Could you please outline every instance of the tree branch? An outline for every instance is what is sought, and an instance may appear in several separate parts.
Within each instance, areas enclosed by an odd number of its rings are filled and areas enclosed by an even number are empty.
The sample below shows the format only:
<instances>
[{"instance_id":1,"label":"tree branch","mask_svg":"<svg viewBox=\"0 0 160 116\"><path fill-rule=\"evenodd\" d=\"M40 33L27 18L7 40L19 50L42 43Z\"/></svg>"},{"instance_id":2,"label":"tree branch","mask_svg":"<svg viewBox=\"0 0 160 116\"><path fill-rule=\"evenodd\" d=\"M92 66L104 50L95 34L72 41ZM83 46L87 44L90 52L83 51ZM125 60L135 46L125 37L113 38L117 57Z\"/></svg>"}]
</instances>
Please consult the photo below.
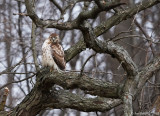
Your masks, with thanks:
<instances>
[{"instance_id":1,"label":"tree branch","mask_svg":"<svg viewBox=\"0 0 160 116\"><path fill-rule=\"evenodd\" d=\"M29 0L25 0L26 10L27 8L27 13L34 23L39 27L45 27L47 26L49 28L56 28L62 30L77 29L79 28L79 26L81 23L82 22L87 19L92 19L96 18L96 17L99 13L103 11L107 11L111 10L111 9L121 5L124 3L111 2L105 5L104 8L105 9L99 9L96 5L92 10L81 12L83 13L80 13L76 19L70 22L67 22L59 24L57 21L52 20L48 20L44 21L45 20L40 20L40 19L34 11L32 7L30 6L32 6L30 1Z\"/></svg>"},{"instance_id":2,"label":"tree branch","mask_svg":"<svg viewBox=\"0 0 160 116\"><path fill-rule=\"evenodd\" d=\"M63 12L63 10L59 4L54 0L50 0L50 2L51 2L59 9L62 14Z\"/></svg>"},{"instance_id":3,"label":"tree branch","mask_svg":"<svg viewBox=\"0 0 160 116\"><path fill-rule=\"evenodd\" d=\"M97 39L95 34L94 34L93 30L91 26L88 22L84 22L84 26L82 26L82 29L81 29L83 33L84 38L84 42L85 41L88 48L92 48L95 52L100 53L109 53L111 55L116 57L119 61L120 62L122 62L122 65L123 67L126 71L129 76L127 77L132 77L136 75L138 73L138 69L136 65L133 61L132 59L126 50L122 47L116 44L111 41L107 42L103 42Z\"/></svg>"},{"instance_id":4,"label":"tree branch","mask_svg":"<svg viewBox=\"0 0 160 116\"><path fill-rule=\"evenodd\" d=\"M86 44L82 38L81 40L72 46L67 50L65 52L65 60L68 62L74 57L78 54L82 52L82 51L86 49Z\"/></svg>"},{"instance_id":5,"label":"tree branch","mask_svg":"<svg viewBox=\"0 0 160 116\"><path fill-rule=\"evenodd\" d=\"M43 85L40 85L36 84L34 88L32 90L18 106L17 104L17 106L10 115L11 116L17 115L20 116L34 116L40 112L40 111L45 109L48 108L60 109L63 108L70 108L87 112L94 111L107 111L121 104L123 102L119 99L101 98L102 97L90 98L80 97L80 96L69 92L65 90L57 90L53 89L52 91L46 90L43 89Z\"/></svg>"},{"instance_id":6,"label":"tree branch","mask_svg":"<svg viewBox=\"0 0 160 116\"><path fill-rule=\"evenodd\" d=\"M92 19L96 18L97 14L103 11L109 11L109 10L121 5L125 3L110 2L107 4L105 4L104 9L100 9L96 6L91 10L80 13L78 17L74 20L70 22L65 22L60 24L56 22L58 21L52 20L47 20L45 21L40 19L36 14L31 6L32 6L30 1L29 0L25 0L25 3L27 10L29 16L38 27L45 27L47 26L49 28L56 28L61 30L78 29L81 22L87 19ZM98 36L104 33L109 29L115 25L128 18L130 18L137 13L141 11L154 5L159 3L160 1L158 0L147 0L149 1L144 1L136 5L129 9L124 12L117 14L116 14L110 18L106 21L101 24L101 25L96 27L96 35Z\"/></svg>"},{"instance_id":7,"label":"tree branch","mask_svg":"<svg viewBox=\"0 0 160 116\"><path fill-rule=\"evenodd\" d=\"M51 97L52 101L51 104L45 104L49 106L47 107L59 108L57 109L64 108L70 108L75 109L81 111L89 112L94 111L99 111L104 112L109 110L121 104L123 102L119 99L114 99L98 97L92 98L88 98L80 97L80 96L69 92L64 90L61 90L53 93L59 93L56 95L57 94L52 95L55 97Z\"/></svg>"},{"instance_id":8,"label":"tree branch","mask_svg":"<svg viewBox=\"0 0 160 116\"><path fill-rule=\"evenodd\" d=\"M91 78L85 75L82 75L80 78L79 74L70 72L67 72L59 74L58 72L54 72L51 74L49 74L49 70L45 68L39 72L37 76L38 80L42 80L41 83L43 83L44 86L46 86L46 88L49 88L55 84L59 85L66 89L70 89L81 88L79 89L84 90L84 92L88 94L101 96L104 97L119 98L120 92L121 94L122 85L116 84L117 83L104 82L95 78Z\"/></svg>"},{"instance_id":9,"label":"tree branch","mask_svg":"<svg viewBox=\"0 0 160 116\"><path fill-rule=\"evenodd\" d=\"M70 108L88 112L93 111L107 111L118 105L119 105L123 102L119 99L114 99L99 97L91 98L87 98L76 95L65 90L56 90L56 88L52 89L52 92L51 89L54 84L58 84L66 89L80 88L83 90L87 91L88 93L92 92L93 95L103 95L106 97L114 97L118 96L113 94L118 94L119 90L121 87L117 84L115 84L107 82L103 82L95 79L89 78L83 75L83 76L79 78L78 74L72 73L67 73L59 74L58 72L54 72L50 74L48 69L43 69L38 73L37 74L37 82L32 90L19 105L16 106L16 107L10 115L12 116L16 114L16 115L23 116L25 115L34 116L40 112L42 110L49 107L52 108L56 109L63 108Z\"/></svg>"},{"instance_id":10,"label":"tree branch","mask_svg":"<svg viewBox=\"0 0 160 116\"><path fill-rule=\"evenodd\" d=\"M133 114L132 103L132 101L137 94L140 93L140 92L144 86L147 81L151 78L154 72L160 69L160 57L157 57L140 71L139 72L135 77L134 79L127 79L126 83L125 81L123 92L124 92L123 95L124 110L125 116L131 116L129 115Z\"/></svg>"},{"instance_id":11,"label":"tree branch","mask_svg":"<svg viewBox=\"0 0 160 116\"><path fill-rule=\"evenodd\" d=\"M40 69L39 66L37 59L37 53L35 43L36 37L36 33L35 32L37 28L33 21L32 22L32 26L31 39L31 44L32 54L33 58L36 71L38 71ZM35 9L35 4L34 6L35 2L34 0L33 3L31 4L33 4L32 8Z\"/></svg>"},{"instance_id":12,"label":"tree branch","mask_svg":"<svg viewBox=\"0 0 160 116\"><path fill-rule=\"evenodd\" d=\"M108 11L116 7L124 4L125 3L113 2L108 2L108 3L104 5L102 9L100 9L100 8L96 6L93 8L91 9L93 10L85 11L81 12L75 20L75 22L79 25L81 25L82 24L84 20L89 19L95 19L98 15L100 12L104 11Z\"/></svg>"},{"instance_id":13,"label":"tree branch","mask_svg":"<svg viewBox=\"0 0 160 116\"><path fill-rule=\"evenodd\" d=\"M130 8L124 12L122 12L118 14L113 15L113 16L104 22L102 23L93 30L95 34L97 37L109 30L110 28L118 24L124 20L125 20L132 17L132 16L141 11L159 3L160 3L160 0L150 0L148 1L144 1L138 4L137 4L131 8ZM86 49L87 48L85 43L83 39L82 37L82 39L70 48L69 49L65 51L66 57L65 57L67 61L69 61L78 54L82 51ZM115 46L115 45L116 44L112 45ZM112 41L111 43L113 43ZM78 46L80 47L77 47Z\"/></svg>"},{"instance_id":14,"label":"tree branch","mask_svg":"<svg viewBox=\"0 0 160 116\"><path fill-rule=\"evenodd\" d=\"M124 20L125 20L132 17L137 13L143 10L153 6L154 5L158 4L159 2L160 4L160 0L143 0L143 1L134 5L133 6L133 7L127 9L123 12L116 14L111 17L96 27L95 27L94 31L97 36L101 35L107 31L112 27L118 24Z\"/></svg>"},{"instance_id":15,"label":"tree branch","mask_svg":"<svg viewBox=\"0 0 160 116\"><path fill-rule=\"evenodd\" d=\"M69 29L67 30L75 28L76 26L77 25L73 22L67 22L60 24L56 21L54 20L44 20L40 19L34 11L32 7L31 1L29 0L25 0L25 4L26 6L27 12L29 16L36 25L38 27L42 27L40 28L46 27L51 28L64 29L62 30Z\"/></svg>"},{"instance_id":16,"label":"tree branch","mask_svg":"<svg viewBox=\"0 0 160 116\"><path fill-rule=\"evenodd\" d=\"M124 116L133 116L133 109L132 106L133 108L132 103L132 98L133 96L129 93L125 93L123 97L124 111Z\"/></svg>"},{"instance_id":17,"label":"tree branch","mask_svg":"<svg viewBox=\"0 0 160 116\"><path fill-rule=\"evenodd\" d=\"M152 61L148 64L140 71L139 76L138 86L137 87L138 89L136 93L138 94L141 90L147 81L151 78L155 71L159 70L160 68L160 56L157 57L152 60L154 61Z\"/></svg>"}]
</instances>

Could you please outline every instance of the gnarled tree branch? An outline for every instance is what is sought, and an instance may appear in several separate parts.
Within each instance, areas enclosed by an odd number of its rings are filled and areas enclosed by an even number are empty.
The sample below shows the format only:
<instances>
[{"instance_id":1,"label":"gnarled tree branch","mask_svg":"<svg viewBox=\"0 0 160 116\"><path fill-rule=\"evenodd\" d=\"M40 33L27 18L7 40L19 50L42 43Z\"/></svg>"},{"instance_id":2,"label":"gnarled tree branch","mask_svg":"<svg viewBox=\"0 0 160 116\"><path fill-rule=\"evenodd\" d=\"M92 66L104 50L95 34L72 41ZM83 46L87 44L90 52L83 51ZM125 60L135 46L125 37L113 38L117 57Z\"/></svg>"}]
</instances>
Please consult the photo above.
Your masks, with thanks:
<instances>
[{"instance_id":1,"label":"gnarled tree branch","mask_svg":"<svg viewBox=\"0 0 160 116\"><path fill-rule=\"evenodd\" d=\"M85 75L79 76L80 75L76 73L68 72L62 73L60 74L56 72L54 72L51 74L50 75L49 71L45 68L38 73L37 78L42 79L42 83L48 88L53 85L56 84L61 86L66 89L70 89L81 88L79 89L84 90L84 92L92 95L96 95L104 97L119 98L119 95L121 91L122 87L123 86L115 83L106 82L99 80L95 78L91 78Z\"/></svg>"},{"instance_id":2,"label":"gnarled tree branch","mask_svg":"<svg viewBox=\"0 0 160 116\"><path fill-rule=\"evenodd\" d=\"M34 116L39 113L42 109L48 108L48 107L56 109L63 108L70 108L88 112L93 111L101 111L101 112L110 110L111 109L116 106L121 104L123 102L119 99L114 99L101 97L89 98L82 97L78 95L76 95L70 92L65 90L61 90L51 89L54 84L58 84L64 87L65 88L74 88L78 87L82 89L82 90L86 90L90 91L94 93L100 93L100 95L105 95L103 94L107 92L109 94L104 97L108 96L113 95L112 93L113 91L118 92L118 85L99 81L100 80L96 80L83 76L79 78L78 79L77 74L68 73L60 74L58 72L54 72L51 74L45 69L44 69L38 73L37 78L37 82L32 90L19 105L15 108L11 114L11 116L17 115L19 116L23 116L25 115L30 116Z\"/></svg>"},{"instance_id":3,"label":"gnarled tree branch","mask_svg":"<svg viewBox=\"0 0 160 116\"><path fill-rule=\"evenodd\" d=\"M34 11L32 7L30 6L32 6L30 1L29 0L25 0L25 4L26 6L27 12L29 16L35 24L39 27L45 27L47 26L49 28L56 28L62 30L77 29L79 29L79 27L81 23L82 22L87 19L92 19L96 18L96 17L99 13L103 11L107 11L111 10L111 9L121 5L124 3L115 2L111 2L105 5L104 8L105 9L99 9L96 5L92 10L86 11L85 11L79 14L77 18L74 20L69 22L59 23L58 22L53 20L51 21L52 20L47 20L45 21L40 19Z\"/></svg>"},{"instance_id":4,"label":"gnarled tree branch","mask_svg":"<svg viewBox=\"0 0 160 116\"><path fill-rule=\"evenodd\" d=\"M128 75L131 75L128 77L132 77L134 76L138 73L138 69L136 65L133 61L129 54L128 53L124 48L119 46L119 45L116 44L111 41L107 42L103 42L97 39L95 34L94 34L93 30L91 26L88 22L84 22L84 26L82 26L82 30L83 34L85 43L86 41L87 47L91 48L98 53L109 53L109 54L114 56L121 62L123 67L126 71Z\"/></svg>"},{"instance_id":5,"label":"gnarled tree branch","mask_svg":"<svg viewBox=\"0 0 160 116\"><path fill-rule=\"evenodd\" d=\"M124 20L131 18L137 13L141 11L159 3L160 3L160 0L143 0L143 1L134 5L133 6L133 7L127 9L123 12L116 14L112 16L108 19L96 27L95 26L94 32L97 36L101 35L107 31L112 27L118 24Z\"/></svg>"},{"instance_id":6,"label":"gnarled tree branch","mask_svg":"<svg viewBox=\"0 0 160 116\"><path fill-rule=\"evenodd\" d=\"M159 69L160 65L160 58L155 59L152 63L148 64L140 73L136 65L132 60L127 51L122 47L111 41L107 41L105 42L99 41L96 37L104 33L112 27L126 19L133 17L133 15L160 2L160 0L154 0L144 1L123 12L114 15L106 21L99 26L97 26L94 30L88 25L83 31L84 25L81 27L79 27L82 21L89 19L95 19L98 13L105 10L109 10L116 7L121 4L106 4L103 9L99 9L96 5L92 10L83 12L79 14L77 18L71 22L67 22L58 24L57 21L45 21L40 19L36 14L31 7L32 6L29 0L25 0L25 2L28 14L33 21L34 21L37 26L42 27L55 28L64 30L75 29L81 29L84 36L84 40L80 40L77 44L65 52L66 54L65 59L68 61L72 59L76 55L88 47L94 50L99 53L106 53L110 54L114 56L121 62L123 67L126 71L129 77L126 81L122 89L122 85L105 82L88 77L84 75L81 78L78 74L72 73L64 73L60 74L55 72L51 73L51 74L45 69L40 70L37 74L37 82L32 90L18 106L13 110L12 115L18 114L21 115L36 115L39 111L48 107L55 108L71 108L83 111L106 111L122 103L122 101L118 99L111 99L96 97L98 98L84 98L69 92L65 90L54 90L50 91L52 86L56 83L66 89L70 89L79 88L86 93L93 95L97 95L102 97L106 97L119 98L119 94L123 92L123 102L125 107L124 111L129 111L125 115L133 115L132 104L132 100L136 94L144 85L148 79L152 76L153 72Z\"/></svg>"}]
</instances>

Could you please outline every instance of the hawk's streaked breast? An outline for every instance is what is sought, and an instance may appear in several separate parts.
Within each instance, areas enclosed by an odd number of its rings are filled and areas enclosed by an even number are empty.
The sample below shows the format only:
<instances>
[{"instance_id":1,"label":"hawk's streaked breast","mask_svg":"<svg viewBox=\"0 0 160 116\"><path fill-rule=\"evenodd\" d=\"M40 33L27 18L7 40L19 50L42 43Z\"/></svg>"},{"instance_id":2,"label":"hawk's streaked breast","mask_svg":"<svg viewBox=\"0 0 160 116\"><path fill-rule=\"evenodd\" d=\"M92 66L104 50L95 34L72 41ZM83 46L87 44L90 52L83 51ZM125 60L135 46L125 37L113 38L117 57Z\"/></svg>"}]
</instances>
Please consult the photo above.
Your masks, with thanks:
<instances>
[{"instance_id":1,"label":"hawk's streaked breast","mask_svg":"<svg viewBox=\"0 0 160 116\"><path fill-rule=\"evenodd\" d=\"M62 47L59 43L60 39L59 41L59 37L58 35L54 33L55 34L51 34L48 39L45 40L42 46L42 65L44 66L48 66L52 68L50 69L55 69L59 71L61 68L61 70L65 69L66 63L64 59L64 52Z\"/></svg>"},{"instance_id":2,"label":"hawk's streaked breast","mask_svg":"<svg viewBox=\"0 0 160 116\"><path fill-rule=\"evenodd\" d=\"M42 65L48 67L46 66L53 67L55 69L59 68L58 67L53 59L52 55L51 46L51 41L48 39L46 39L42 46Z\"/></svg>"}]
</instances>

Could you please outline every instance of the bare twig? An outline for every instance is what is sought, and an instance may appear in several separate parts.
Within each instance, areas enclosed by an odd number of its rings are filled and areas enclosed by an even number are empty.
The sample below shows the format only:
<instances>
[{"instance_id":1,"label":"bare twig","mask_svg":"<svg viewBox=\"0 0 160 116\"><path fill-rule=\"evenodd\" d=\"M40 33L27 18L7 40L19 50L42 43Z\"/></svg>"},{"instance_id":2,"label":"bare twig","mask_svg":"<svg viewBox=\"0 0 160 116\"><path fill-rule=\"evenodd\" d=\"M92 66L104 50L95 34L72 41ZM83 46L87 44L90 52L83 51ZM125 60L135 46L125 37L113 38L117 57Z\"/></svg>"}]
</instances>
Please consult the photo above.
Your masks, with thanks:
<instances>
[{"instance_id":1,"label":"bare twig","mask_svg":"<svg viewBox=\"0 0 160 116\"><path fill-rule=\"evenodd\" d=\"M140 29L143 34L147 39L149 45L152 51L153 56L155 56L155 55L154 51L153 53L154 49L152 45L153 41L152 43L152 38L150 38L148 34L144 31L136 19L135 18L134 22L139 29Z\"/></svg>"},{"instance_id":2,"label":"bare twig","mask_svg":"<svg viewBox=\"0 0 160 116\"><path fill-rule=\"evenodd\" d=\"M5 87L9 85L14 83L18 83L29 79L36 75L37 74L35 74L31 75L31 76L21 80L17 81L10 82L6 84L1 87L0 86L0 90Z\"/></svg>"},{"instance_id":3,"label":"bare twig","mask_svg":"<svg viewBox=\"0 0 160 116\"><path fill-rule=\"evenodd\" d=\"M96 55L96 54L97 53L93 54L87 58L83 65L82 66L80 74L81 77L84 70L84 68L86 64L90 59L91 58Z\"/></svg>"},{"instance_id":4,"label":"bare twig","mask_svg":"<svg viewBox=\"0 0 160 116\"><path fill-rule=\"evenodd\" d=\"M160 42L154 42L151 40L142 36L136 35L127 35L129 36L125 36L113 39L113 41L116 41L127 38L131 38L135 37L142 38L148 41L152 41L151 42L156 44Z\"/></svg>"},{"instance_id":5,"label":"bare twig","mask_svg":"<svg viewBox=\"0 0 160 116\"><path fill-rule=\"evenodd\" d=\"M24 16L30 16L28 14L24 13L13 13L13 15L17 15Z\"/></svg>"},{"instance_id":6,"label":"bare twig","mask_svg":"<svg viewBox=\"0 0 160 116\"><path fill-rule=\"evenodd\" d=\"M27 55L30 50L28 50L25 54L25 56L16 64L9 68L4 70L1 72L0 71L0 75L1 75L8 72L8 70L12 70L17 66L21 64Z\"/></svg>"},{"instance_id":7,"label":"bare twig","mask_svg":"<svg viewBox=\"0 0 160 116\"><path fill-rule=\"evenodd\" d=\"M123 61L122 61L117 68L118 71L119 69L122 65Z\"/></svg>"},{"instance_id":8,"label":"bare twig","mask_svg":"<svg viewBox=\"0 0 160 116\"><path fill-rule=\"evenodd\" d=\"M34 11L32 7L32 5L30 1L29 0L25 0L25 4L26 6L27 12L29 16L34 22L38 27L44 27L49 24L48 28L56 28L62 30L77 29L81 28L80 27L80 26L84 20L89 19L95 19L99 13L103 11L107 11L111 10L111 9L116 7L122 5L122 3L112 2L107 3L109 4L105 4L104 9L100 9L96 6L91 10L82 12L79 14L77 18L72 21L68 21L63 23L60 23L60 24L54 21L49 21L41 20L38 16ZM71 3L70 5L72 6L75 5ZM76 3L75 1L74 3ZM65 7L64 9L66 9Z\"/></svg>"},{"instance_id":9,"label":"bare twig","mask_svg":"<svg viewBox=\"0 0 160 116\"><path fill-rule=\"evenodd\" d=\"M37 53L35 43L36 35L35 30L36 32L36 26L32 20L32 29L31 38L31 42L32 46L31 47L32 49L32 53L35 66L37 72L39 69L39 65L37 59ZM34 8L34 0L33 2L33 10Z\"/></svg>"},{"instance_id":10,"label":"bare twig","mask_svg":"<svg viewBox=\"0 0 160 116\"><path fill-rule=\"evenodd\" d=\"M136 30L131 30L127 31L123 31L119 33L113 37L112 37L106 41L110 41L114 39L115 38L116 38L122 34L127 33L129 33L134 31Z\"/></svg>"},{"instance_id":11,"label":"bare twig","mask_svg":"<svg viewBox=\"0 0 160 116\"><path fill-rule=\"evenodd\" d=\"M61 7L57 2L58 1L52 0L49 1L51 2L59 9L61 13L63 13L63 9Z\"/></svg>"},{"instance_id":12,"label":"bare twig","mask_svg":"<svg viewBox=\"0 0 160 116\"><path fill-rule=\"evenodd\" d=\"M142 50L146 52L154 52L151 50L147 50L141 47L138 47L128 43L124 41L120 40L121 41L126 44L132 47L134 47L138 49ZM160 52L154 51L155 52L159 53Z\"/></svg>"},{"instance_id":13,"label":"bare twig","mask_svg":"<svg viewBox=\"0 0 160 116\"><path fill-rule=\"evenodd\" d=\"M34 75L34 72L21 73L17 72L6 72L2 74L21 74L19 75L24 74L29 74L33 73Z\"/></svg>"}]
</instances>

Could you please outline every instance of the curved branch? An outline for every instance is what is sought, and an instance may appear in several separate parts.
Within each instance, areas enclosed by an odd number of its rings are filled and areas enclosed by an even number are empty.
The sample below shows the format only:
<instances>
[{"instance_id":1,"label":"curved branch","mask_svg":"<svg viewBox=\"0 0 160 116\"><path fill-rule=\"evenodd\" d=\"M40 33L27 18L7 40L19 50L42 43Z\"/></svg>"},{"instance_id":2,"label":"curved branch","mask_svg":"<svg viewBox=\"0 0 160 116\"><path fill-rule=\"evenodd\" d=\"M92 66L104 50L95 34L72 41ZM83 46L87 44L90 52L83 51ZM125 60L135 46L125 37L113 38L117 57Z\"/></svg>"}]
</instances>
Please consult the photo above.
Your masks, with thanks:
<instances>
[{"instance_id":1,"label":"curved branch","mask_svg":"<svg viewBox=\"0 0 160 116\"><path fill-rule=\"evenodd\" d=\"M101 35L107 31L112 27L118 24L124 20L125 20L132 17L137 13L143 10L153 6L154 5L158 4L159 2L160 4L160 0L143 0L143 1L137 4L136 4L132 7L127 10L127 9L124 11L120 13L114 15L105 21L106 22L101 23L101 25L98 25L94 30L94 31L97 36Z\"/></svg>"},{"instance_id":2,"label":"curved branch","mask_svg":"<svg viewBox=\"0 0 160 116\"><path fill-rule=\"evenodd\" d=\"M159 3L160 3L160 0L150 0L148 1L144 1L140 3L137 6L137 4L131 8L130 8L124 12L122 12L118 14L113 15L113 16L104 22L102 23L93 30L95 34L97 37L109 30L113 26L118 24L124 20L127 20L125 19L130 18L137 13L141 11ZM66 51L65 50L66 56L67 57L65 57L67 61L69 61L78 54L87 48L85 43L83 39L83 38L73 46ZM80 46L81 47L76 47L76 46ZM115 44L112 45L115 46ZM114 51L114 49L111 50ZM112 41L111 43L113 43Z\"/></svg>"},{"instance_id":3,"label":"curved branch","mask_svg":"<svg viewBox=\"0 0 160 116\"><path fill-rule=\"evenodd\" d=\"M90 59L94 56L96 56L96 52L95 54L90 55L86 60L82 66L81 69L80 76L81 76L84 70L85 66Z\"/></svg>"},{"instance_id":4,"label":"curved branch","mask_svg":"<svg viewBox=\"0 0 160 116\"><path fill-rule=\"evenodd\" d=\"M137 89L138 87L137 94L141 91L141 90L147 81L151 78L155 71L159 70L160 68L160 56L158 57L153 60L153 61L148 64L140 71L139 75L139 79Z\"/></svg>"},{"instance_id":5,"label":"curved branch","mask_svg":"<svg viewBox=\"0 0 160 116\"><path fill-rule=\"evenodd\" d=\"M136 5L129 9L124 12L120 13L121 14L116 14L110 18L106 21L102 23L102 24L98 26L93 30L95 34L97 37L102 34L106 32L108 30L115 25L120 23L121 21L126 20L126 19L131 17L135 14L141 11L154 5L159 3L160 1L158 0L152 0L148 1L144 1L140 3L138 4L140 5ZM66 60L68 61L72 58L78 54L82 51L86 49L87 48L85 43L84 40L81 40L72 47L66 51L67 55L66 56ZM110 52L115 50L113 49L111 50L110 51ZM81 45L81 47L75 47L78 46ZM71 53L71 55L68 55L68 53ZM115 46L115 44L111 44L114 46ZM113 52L112 55L114 55ZM119 60L122 61L124 60ZM112 41L111 43L113 43ZM77 50L74 50L75 49Z\"/></svg>"},{"instance_id":6,"label":"curved branch","mask_svg":"<svg viewBox=\"0 0 160 116\"><path fill-rule=\"evenodd\" d=\"M87 98L77 95L65 90L55 90L55 89L51 91L47 90L44 90L42 85L40 85L36 84L34 88L32 90L18 106L14 109L10 115L11 116L33 116L37 115L41 110L45 110L47 108L59 109L64 108L70 108L87 112L94 111L107 111L121 104L123 102L119 99L101 98L102 97L91 98Z\"/></svg>"},{"instance_id":7,"label":"curved branch","mask_svg":"<svg viewBox=\"0 0 160 116\"><path fill-rule=\"evenodd\" d=\"M57 2L58 1L52 0L49 1L51 2L58 8L61 13L63 13L64 12L62 8Z\"/></svg>"},{"instance_id":8,"label":"curved branch","mask_svg":"<svg viewBox=\"0 0 160 116\"><path fill-rule=\"evenodd\" d=\"M86 49L86 44L82 38L80 41L79 41L68 49L68 50L65 51L65 60L68 62L74 57L78 54L82 52L82 51Z\"/></svg>"},{"instance_id":9,"label":"curved branch","mask_svg":"<svg viewBox=\"0 0 160 116\"><path fill-rule=\"evenodd\" d=\"M78 25L74 22L67 22L60 24L56 21L54 20L44 20L40 19L34 11L32 7L31 1L29 0L25 0L25 3L28 15L36 25L38 27L43 27L41 28L45 27L52 28L63 29L63 30L67 29L67 30L76 28L77 26Z\"/></svg>"},{"instance_id":10,"label":"curved branch","mask_svg":"<svg viewBox=\"0 0 160 116\"><path fill-rule=\"evenodd\" d=\"M92 45L93 46L86 46L85 42L83 41L85 40L81 40L78 42L73 46L66 51L65 52L66 55L65 58L67 62L69 61L78 54L84 50L88 47L93 49L94 50L99 53L107 53L115 57L120 61L118 62L122 62L122 64L123 68L127 71L128 75L136 75L138 72L136 64L133 62L130 56L126 50L122 47L115 43L111 41L107 42L103 42L96 39L95 42L90 41L89 39L89 41L87 40L89 43L88 45ZM89 42L92 42L93 43L91 43ZM79 46L81 47L78 47Z\"/></svg>"},{"instance_id":11,"label":"curved branch","mask_svg":"<svg viewBox=\"0 0 160 116\"><path fill-rule=\"evenodd\" d=\"M55 90L55 92L59 94L55 95L52 95L55 97L51 97L52 101L52 104L47 104L47 103L45 104L49 106L47 107L59 108L57 109L64 108L70 108L75 109L81 111L89 112L96 111L100 111L102 112L107 111L121 104L123 102L119 99L114 99L98 97L92 98L88 98L80 97L80 96L69 92L64 90L61 90L57 92ZM57 102L58 100L58 104Z\"/></svg>"},{"instance_id":12,"label":"curved branch","mask_svg":"<svg viewBox=\"0 0 160 116\"><path fill-rule=\"evenodd\" d=\"M98 53L108 53L113 56L114 56L121 62L123 67L126 71L129 76L129 77L133 77L134 76L138 73L138 69L136 65L133 61L132 59L126 50L122 47L117 44L116 44L111 41L107 42L103 42L97 39L95 34L94 34L93 30L91 26L88 22L84 22L83 28L81 29L83 33L84 38L84 42L85 41L88 48L91 48Z\"/></svg>"},{"instance_id":13,"label":"curved branch","mask_svg":"<svg viewBox=\"0 0 160 116\"><path fill-rule=\"evenodd\" d=\"M80 13L76 19L70 22L66 22L62 23L61 24L56 21L52 20L41 20L34 11L31 4L30 0L25 0L25 3L28 15L37 26L37 27L41 27L56 28L62 30L77 29L79 28L80 23L87 19L92 19L96 18L99 13L103 11L107 11L111 10L111 9L121 5L124 3L111 2L105 5L103 9L99 9L96 5L92 10L81 12L83 13Z\"/></svg>"},{"instance_id":14,"label":"curved branch","mask_svg":"<svg viewBox=\"0 0 160 116\"><path fill-rule=\"evenodd\" d=\"M117 7L118 6L122 5L125 3L113 2L108 2L107 4L103 5L103 6L100 10L100 8L96 6L93 8L91 9L93 10L85 11L81 12L75 20L75 22L79 25L81 25L84 20L89 19L95 19L98 15L100 12L104 11L108 11L112 9Z\"/></svg>"},{"instance_id":15,"label":"curved branch","mask_svg":"<svg viewBox=\"0 0 160 116\"><path fill-rule=\"evenodd\" d=\"M133 79L128 79L124 85L123 94L124 94L123 96L124 108L125 116L127 116L133 114L132 103L132 101L137 94L141 91L148 79L149 80L151 78L154 72L160 69L160 57L157 57L140 71L139 72L135 77L133 81Z\"/></svg>"},{"instance_id":16,"label":"curved branch","mask_svg":"<svg viewBox=\"0 0 160 116\"><path fill-rule=\"evenodd\" d=\"M45 88L49 88L55 84L59 85L66 89L70 89L81 88L79 89L84 90L84 92L88 94L101 96L104 97L119 98L120 93L122 88L122 85L116 84L117 83L104 82L95 78L94 79L89 77L85 75L79 76L79 74L70 72L67 72L59 74L58 72L54 72L51 74L49 74L48 70L45 68L39 72L37 76L38 80L42 80L41 83L43 83L43 84ZM46 75L47 74L49 75Z\"/></svg>"}]
</instances>

